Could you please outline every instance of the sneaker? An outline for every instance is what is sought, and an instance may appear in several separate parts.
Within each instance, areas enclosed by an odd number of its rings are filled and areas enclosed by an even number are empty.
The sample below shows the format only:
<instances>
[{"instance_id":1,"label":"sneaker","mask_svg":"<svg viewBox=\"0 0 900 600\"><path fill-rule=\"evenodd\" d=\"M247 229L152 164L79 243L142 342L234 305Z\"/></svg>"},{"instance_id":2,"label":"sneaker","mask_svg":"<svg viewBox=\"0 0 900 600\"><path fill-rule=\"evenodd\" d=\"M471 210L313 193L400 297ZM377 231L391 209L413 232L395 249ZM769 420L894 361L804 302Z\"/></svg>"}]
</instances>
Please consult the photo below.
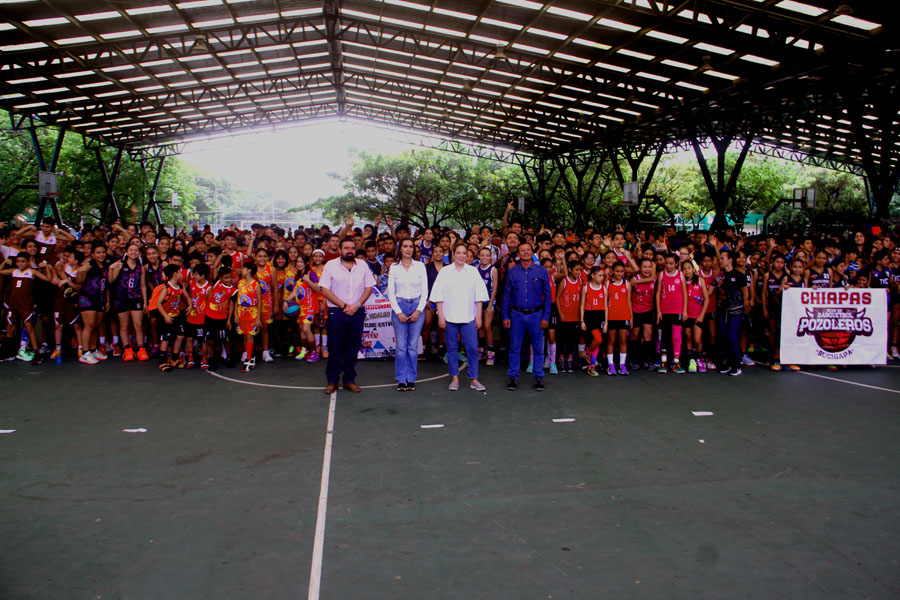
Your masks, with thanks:
<instances>
[{"instance_id":1,"label":"sneaker","mask_svg":"<svg viewBox=\"0 0 900 600\"><path fill-rule=\"evenodd\" d=\"M262 358L263 362L270 363L274 361L274 359L272 356L272 352L269 350L264 350L262 353Z\"/></svg>"},{"instance_id":2,"label":"sneaker","mask_svg":"<svg viewBox=\"0 0 900 600\"><path fill-rule=\"evenodd\" d=\"M54 359L56 364L58 365L63 363L63 357L61 352L60 351Z\"/></svg>"},{"instance_id":3,"label":"sneaker","mask_svg":"<svg viewBox=\"0 0 900 600\"><path fill-rule=\"evenodd\" d=\"M900 360L900 351L898 351L898 347L897 346L893 346L892 345L890 354L891 358L895 359L896 360Z\"/></svg>"},{"instance_id":4,"label":"sneaker","mask_svg":"<svg viewBox=\"0 0 900 600\"><path fill-rule=\"evenodd\" d=\"M31 360L31 364L35 365L39 365L43 363L44 361L44 356L39 352L35 352L34 355L33 359Z\"/></svg>"},{"instance_id":5,"label":"sneaker","mask_svg":"<svg viewBox=\"0 0 900 600\"><path fill-rule=\"evenodd\" d=\"M323 346L320 356L325 359L327 359L329 357L329 353L327 349L327 347Z\"/></svg>"},{"instance_id":6,"label":"sneaker","mask_svg":"<svg viewBox=\"0 0 900 600\"><path fill-rule=\"evenodd\" d=\"M58 347L53 350L53 351L50 356L51 359L56 359L62 355L62 349Z\"/></svg>"},{"instance_id":7,"label":"sneaker","mask_svg":"<svg viewBox=\"0 0 900 600\"><path fill-rule=\"evenodd\" d=\"M715 371L717 368L716 364L714 362L707 359L705 362L706 362L706 366L707 370L711 371Z\"/></svg>"},{"instance_id":8,"label":"sneaker","mask_svg":"<svg viewBox=\"0 0 900 600\"><path fill-rule=\"evenodd\" d=\"M144 347L140 347L138 350L137 355L138 360L142 361L146 361L149 360L150 356L149 356L147 351Z\"/></svg>"},{"instance_id":9,"label":"sneaker","mask_svg":"<svg viewBox=\"0 0 900 600\"><path fill-rule=\"evenodd\" d=\"M707 370L707 365L706 360L702 359L698 361L697 365L697 369L699 373L705 373Z\"/></svg>"},{"instance_id":10,"label":"sneaker","mask_svg":"<svg viewBox=\"0 0 900 600\"><path fill-rule=\"evenodd\" d=\"M682 366L679 360L675 360L673 364L672 371L678 374L684 374L685 370Z\"/></svg>"},{"instance_id":11,"label":"sneaker","mask_svg":"<svg viewBox=\"0 0 900 600\"><path fill-rule=\"evenodd\" d=\"M127 362L134 361L135 357L132 347L127 347L122 354L123 361Z\"/></svg>"},{"instance_id":12,"label":"sneaker","mask_svg":"<svg viewBox=\"0 0 900 600\"><path fill-rule=\"evenodd\" d=\"M664 359L657 363L656 369L658 373L666 373L668 369L667 368L667 361Z\"/></svg>"},{"instance_id":13,"label":"sneaker","mask_svg":"<svg viewBox=\"0 0 900 600\"><path fill-rule=\"evenodd\" d=\"M529 374L533 373L533 363L531 362L530 361L526 369L526 373Z\"/></svg>"},{"instance_id":14,"label":"sneaker","mask_svg":"<svg viewBox=\"0 0 900 600\"><path fill-rule=\"evenodd\" d=\"M599 376L594 366L589 366L586 371L587 375L592 377L596 377Z\"/></svg>"},{"instance_id":15,"label":"sneaker","mask_svg":"<svg viewBox=\"0 0 900 600\"><path fill-rule=\"evenodd\" d=\"M514 391L518 389L517 380L514 378L509 378L509 379L506 385L506 389L512 391Z\"/></svg>"},{"instance_id":16,"label":"sneaker","mask_svg":"<svg viewBox=\"0 0 900 600\"><path fill-rule=\"evenodd\" d=\"M732 372L732 368L727 366L719 369L719 373L724 374L729 374Z\"/></svg>"},{"instance_id":17,"label":"sneaker","mask_svg":"<svg viewBox=\"0 0 900 600\"><path fill-rule=\"evenodd\" d=\"M97 364L99 361L95 358L91 352L84 352L78 359L79 362L85 364Z\"/></svg>"},{"instance_id":18,"label":"sneaker","mask_svg":"<svg viewBox=\"0 0 900 600\"><path fill-rule=\"evenodd\" d=\"M754 366L756 361L752 360L748 354L744 354L742 358L742 361L743 365L750 366Z\"/></svg>"},{"instance_id":19,"label":"sneaker","mask_svg":"<svg viewBox=\"0 0 900 600\"><path fill-rule=\"evenodd\" d=\"M191 369L195 367L196 365L192 355L190 355L185 361L185 368L187 369Z\"/></svg>"},{"instance_id":20,"label":"sneaker","mask_svg":"<svg viewBox=\"0 0 900 600\"><path fill-rule=\"evenodd\" d=\"M173 368L182 369L184 369L186 365L185 360L180 357L176 360L170 359L170 363Z\"/></svg>"},{"instance_id":21,"label":"sneaker","mask_svg":"<svg viewBox=\"0 0 900 600\"><path fill-rule=\"evenodd\" d=\"M486 366L494 366L495 362L495 352L493 351L488 351L487 354L486 363L485 361Z\"/></svg>"},{"instance_id":22,"label":"sneaker","mask_svg":"<svg viewBox=\"0 0 900 600\"><path fill-rule=\"evenodd\" d=\"M172 365L168 362L170 361L165 361L161 363L160 363L158 367L159 371L164 372L170 372L172 369Z\"/></svg>"},{"instance_id":23,"label":"sneaker","mask_svg":"<svg viewBox=\"0 0 900 600\"><path fill-rule=\"evenodd\" d=\"M116 357L122 356L123 352L120 343L116 343L112 345L112 354L115 358Z\"/></svg>"},{"instance_id":24,"label":"sneaker","mask_svg":"<svg viewBox=\"0 0 900 600\"><path fill-rule=\"evenodd\" d=\"M458 352L458 364L460 364L468 362L468 359L466 354L462 352Z\"/></svg>"},{"instance_id":25,"label":"sneaker","mask_svg":"<svg viewBox=\"0 0 900 600\"><path fill-rule=\"evenodd\" d=\"M543 378L535 378L534 380L533 389L536 391L544 391L545 387L544 388Z\"/></svg>"},{"instance_id":26,"label":"sneaker","mask_svg":"<svg viewBox=\"0 0 900 600\"><path fill-rule=\"evenodd\" d=\"M101 350L99 349L97 350L92 352L93 356L98 360L100 361L104 361L108 359L108 355Z\"/></svg>"},{"instance_id":27,"label":"sneaker","mask_svg":"<svg viewBox=\"0 0 900 600\"><path fill-rule=\"evenodd\" d=\"M689 360L688 369L687 369L689 373L697 373L698 371L698 365L696 360L692 358L692 359Z\"/></svg>"},{"instance_id":28,"label":"sneaker","mask_svg":"<svg viewBox=\"0 0 900 600\"><path fill-rule=\"evenodd\" d=\"M620 364L618 370L620 376L627 376L630 374L625 364Z\"/></svg>"},{"instance_id":29,"label":"sneaker","mask_svg":"<svg viewBox=\"0 0 900 600\"><path fill-rule=\"evenodd\" d=\"M312 351L309 355L307 359L307 363L315 363L321 361L320 356L316 351Z\"/></svg>"},{"instance_id":30,"label":"sneaker","mask_svg":"<svg viewBox=\"0 0 900 600\"><path fill-rule=\"evenodd\" d=\"M573 359L568 359L566 363L566 372L570 373L574 373L575 372L574 361Z\"/></svg>"},{"instance_id":31,"label":"sneaker","mask_svg":"<svg viewBox=\"0 0 900 600\"><path fill-rule=\"evenodd\" d=\"M251 371L256 365L255 361L255 357L248 360L244 361L240 372L245 373Z\"/></svg>"},{"instance_id":32,"label":"sneaker","mask_svg":"<svg viewBox=\"0 0 900 600\"><path fill-rule=\"evenodd\" d=\"M35 353L26 347L22 347L16 356L18 360L29 362L33 361L35 357Z\"/></svg>"},{"instance_id":33,"label":"sneaker","mask_svg":"<svg viewBox=\"0 0 900 600\"><path fill-rule=\"evenodd\" d=\"M740 376L742 373L742 371L740 367L738 367L730 372L729 375L734 376Z\"/></svg>"},{"instance_id":34,"label":"sneaker","mask_svg":"<svg viewBox=\"0 0 900 600\"><path fill-rule=\"evenodd\" d=\"M202 370L209 370L209 364L205 361L201 361L200 368Z\"/></svg>"},{"instance_id":35,"label":"sneaker","mask_svg":"<svg viewBox=\"0 0 900 600\"><path fill-rule=\"evenodd\" d=\"M149 352L150 356L155 356L159 354L160 348L159 344L154 344L151 348Z\"/></svg>"},{"instance_id":36,"label":"sneaker","mask_svg":"<svg viewBox=\"0 0 900 600\"><path fill-rule=\"evenodd\" d=\"M609 376L613 376L617 375L617 373L615 365L611 362L610 363L607 369L607 373Z\"/></svg>"},{"instance_id":37,"label":"sneaker","mask_svg":"<svg viewBox=\"0 0 900 600\"><path fill-rule=\"evenodd\" d=\"M399 392L403 392L407 391L408 388L406 383L405 382L401 382L397 384L397 391Z\"/></svg>"},{"instance_id":38,"label":"sneaker","mask_svg":"<svg viewBox=\"0 0 900 600\"><path fill-rule=\"evenodd\" d=\"M477 391L481 392L486 391L486 387L478 381L475 381L470 383L470 388L476 391Z\"/></svg>"},{"instance_id":39,"label":"sneaker","mask_svg":"<svg viewBox=\"0 0 900 600\"><path fill-rule=\"evenodd\" d=\"M310 353L309 353L308 349L304 347L299 350L295 357L295 360L301 360L299 361L305 360Z\"/></svg>"},{"instance_id":40,"label":"sneaker","mask_svg":"<svg viewBox=\"0 0 900 600\"><path fill-rule=\"evenodd\" d=\"M789 365L788 368L792 371L800 371L801 369L802 368L798 365Z\"/></svg>"},{"instance_id":41,"label":"sneaker","mask_svg":"<svg viewBox=\"0 0 900 600\"><path fill-rule=\"evenodd\" d=\"M457 380L452 380L448 386L448 390L451 391L458 391L459 389L459 381Z\"/></svg>"},{"instance_id":42,"label":"sneaker","mask_svg":"<svg viewBox=\"0 0 900 600\"><path fill-rule=\"evenodd\" d=\"M776 362L771 365L771 370L777 372L782 370L782 367L780 363L776 361Z\"/></svg>"},{"instance_id":43,"label":"sneaker","mask_svg":"<svg viewBox=\"0 0 900 600\"><path fill-rule=\"evenodd\" d=\"M415 382L406 382L408 392L409 391L415 391Z\"/></svg>"},{"instance_id":44,"label":"sneaker","mask_svg":"<svg viewBox=\"0 0 900 600\"><path fill-rule=\"evenodd\" d=\"M559 374L559 370L556 363L551 363L549 367L549 373L553 375L557 375Z\"/></svg>"}]
</instances>

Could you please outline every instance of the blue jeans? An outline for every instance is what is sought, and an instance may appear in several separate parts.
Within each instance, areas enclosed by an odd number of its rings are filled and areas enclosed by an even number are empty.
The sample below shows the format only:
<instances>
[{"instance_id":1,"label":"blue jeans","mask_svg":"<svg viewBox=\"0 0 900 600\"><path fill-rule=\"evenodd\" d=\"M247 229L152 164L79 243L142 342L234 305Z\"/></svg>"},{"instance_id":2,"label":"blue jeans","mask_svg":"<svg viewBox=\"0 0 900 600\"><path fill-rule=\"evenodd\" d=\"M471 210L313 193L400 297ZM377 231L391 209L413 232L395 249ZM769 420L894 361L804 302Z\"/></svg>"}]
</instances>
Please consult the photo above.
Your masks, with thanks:
<instances>
[{"instance_id":1,"label":"blue jeans","mask_svg":"<svg viewBox=\"0 0 900 600\"><path fill-rule=\"evenodd\" d=\"M478 339L474 321L469 323L454 323L447 321L446 333L447 359L450 376L457 376L459 372L458 367L458 336L462 334L462 341L468 358L467 363L467 374L470 379L478 379Z\"/></svg>"},{"instance_id":2,"label":"blue jeans","mask_svg":"<svg viewBox=\"0 0 900 600\"><path fill-rule=\"evenodd\" d=\"M400 323L396 313L392 312L392 320L395 336L396 349L395 354L395 378L398 383L414 383L417 377L418 343L424 323L424 315L420 314L415 322ZM420 299L409 299L397 298L397 302L403 314L408 317L414 312L418 306Z\"/></svg>"},{"instance_id":3,"label":"blue jeans","mask_svg":"<svg viewBox=\"0 0 900 600\"><path fill-rule=\"evenodd\" d=\"M531 342L533 353L533 378L540 378L544 376L543 367L544 359L543 348L544 332L540 326L542 313L540 311L529 314L524 314L512 309L510 317L511 324L510 331L509 366L508 377L518 378L520 367L520 357L524 335L527 332Z\"/></svg>"},{"instance_id":4,"label":"blue jeans","mask_svg":"<svg viewBox=\"0 0 900 600\"><path fill-rule=\"evenodd\" d=\"M365 311L361 306L353 316L349 316L337 308L329 308L326 326L328 337L328 349L329 355L326 367L327 382L337 384L340 380L343 372L343 384L355 382L356 372L355 368L361 346L365 315Z\"/></svg>"},{"instance_id":5,"label":"blue jeans","mask_svg":"<svg viewBox=\"0 0 900 600\"><path fill-rule=\"evenodd\" d=\"M742 363L742 356L740 340L740 331L744 317L744 313L731 315L726 312L718 316L718 323L720 334L723 354L726 359L726 366L734 368L739 368Z\"/></svg>"}]
</instances>

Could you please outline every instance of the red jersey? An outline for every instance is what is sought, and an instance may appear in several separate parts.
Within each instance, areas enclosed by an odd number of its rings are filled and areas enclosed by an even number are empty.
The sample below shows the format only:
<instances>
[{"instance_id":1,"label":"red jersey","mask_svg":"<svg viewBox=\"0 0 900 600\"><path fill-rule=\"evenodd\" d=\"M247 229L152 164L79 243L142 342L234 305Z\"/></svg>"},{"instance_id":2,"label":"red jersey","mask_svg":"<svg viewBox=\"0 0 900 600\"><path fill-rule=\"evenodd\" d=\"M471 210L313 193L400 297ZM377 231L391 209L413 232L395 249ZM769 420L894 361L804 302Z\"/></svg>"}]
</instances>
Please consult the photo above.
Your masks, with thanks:
<instances>
[{"instance_id":1,"label":"red jersey","mask_svg":"<svg viewBox=\"0 0 900 600\"><path fill-rule=\"evenodd\" d=\"M606 310L605 302L606 294L605 288L602 284L600 288L594 288L592 282L589 282L585 289L585 299L584 308L585 312L599 310Z\"/></svg>"},{"instance_id":2,"label":"red jersey","mask_svg":"<svg viewBox=\"0 0 900 600\"><path fill-rule=\"evenodd\" d=\"M607 284L608 311L607 316L608 320L620 321L632 319L632 312L628 305L629 285L624 279L618 283L611 281Z\"/></svg>"},{"instance_id":3,"label":"red jersey","mask_svg":"<svg viewBox=\"0 0 900 600\"><path fill-rule=\"evenodd\" d=\"M567 275L563 280L562 286L558 300L558 308L560 320L566 322L576 322L580 321L581 284L579 280L572 282Z\"/></svg>"},{"instance_id":4,"label":"red jersey","mask_svg":"<svg viewBox=\"0 0 900 600\"><path fill-rule=\"evenodd\" d=\"M703 280L709 295L710 305L715 307L717 290L715 283L716 273L715 269L711 269L708 274L704 274L703 268L698 269L700 278Z\"/></svg>"},{"instance_id":5,"label":"red jersey","mask_svg":"<svg viewBox=\"0 0 900 600\"><path fill-rule=\"evenodd\" d=\"M208 293L211 285L208 281L202 286L192 279L189 283L189 289L191 300L191 304L187 316L187 322L194 325L202 325L205 319L205 313L208 302Z\"/></svg>"},{"instance_id":6,"label":"red jersey","mask_svg":"<svg viewBox=\"0 0 900 600\"><path fill-rule=\"evenodd\" d=\"M632 283L631 287L632 293L632 307L634 313L643 313L653 310L656 281L640 283ZM638 275L634 279L640 278Z\"/></svg>"},{"instance_id":7,"label":"red jersey","mask_svg":"<svg viewBox=\"0 0 900 600\"><path fill-rule=\"evenodd\" d=\"M164 312L171 317L178 317L180 310L180 302L182 298L182 288L179 286L173 286L168 281L161 292L163 295L162 303ZM149 309L152 310L157 309L156 303Z\"/></svg>"},{"instance_id":8,"label":"red jersey","mask_svg":"<svg viewBox=\"0 0 900 600\"><path fill-rule=\"evenodd\" d=\"M698 279L696 283L687 282L687 293L688 297L687 306L687 317L690 319L695 319L699 316L704 304L704 300L702 284L702 279Z\"/></svg>"},{"instance_id":9,"label":"red jersey","mask_svg":"<svg viewBox=\"0 0 900 600\"><path fill-rule=\"evenodd\" d=\"M681 271L677 271L675 275L670 275L664 271L659 275L661 288L659 311L663 314L679 314L683 313L684 303L683 285L684 279Z\"/></svg>"},{"instance_id":10,"label":"red jersey","mask_svg":"<svg viewBox=\"0 0 900 600\"><path fill-rule=\"evenodd\" d=\"M228 318L228 311L230 298L234 295L235 291L234 286L227 286L219 280L218 282L208 289L208 298L205 310L205 315L210 318L222 320Z\"/></svg>"},{"instance_id":11,"label":"red jersey","mask_svg":"<svg viewBox=\"0 0 900 600\"><path fill-rule=\"evenodd\" d=\"M232 271L238 275L240 274L240 270L243 264L248 257L240 251L235 251L234 254L229 255L227 252L223 252L223 256L230 256L232 259Z\"/></svg>"}]
</instances>

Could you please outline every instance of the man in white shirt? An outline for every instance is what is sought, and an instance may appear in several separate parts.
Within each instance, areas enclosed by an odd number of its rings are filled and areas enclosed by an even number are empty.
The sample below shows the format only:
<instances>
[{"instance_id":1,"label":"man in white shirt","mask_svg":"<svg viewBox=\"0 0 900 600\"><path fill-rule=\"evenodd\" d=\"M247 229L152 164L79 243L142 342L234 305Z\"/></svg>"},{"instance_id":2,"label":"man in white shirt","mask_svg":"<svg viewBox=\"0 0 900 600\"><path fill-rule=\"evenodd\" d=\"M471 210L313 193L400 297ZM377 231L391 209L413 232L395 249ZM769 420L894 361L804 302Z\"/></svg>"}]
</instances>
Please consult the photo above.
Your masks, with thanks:
<instances>
[{"instance_id":1,"label":"man in white shirt","mask_svg":"<svg viewBox=\"0 0 900 600\"><path fill-rule=\"evenodd\" d=\"M319 282L320 290L327 301L328 309L326 326L328 337L328 348L329 354L326 369L327 385L324 392L330 394L336 391L342 374L344 389L353 392L360 392L360 388L355 382L357 356L361 346L365 315L364 304L369 297L375 284L374 277L363 259L355 259L356 249L352 238L346 238L340 242L340 257L327 262Z\"/></svg>"},{"instance_id":2,"label":"man in white shirt","mask_svg":"<svg viewBox=\"0 0 900 600\"><path fill-rule=\"evenodd\" d=\"M458 338L461 334L464 347L469 358L467 369L471 388L477 391L484 391L485 387L478 381L478 347L477 330L481 327L482 303L488 301L489 297L485 284L475 267L466 264L467 248L465 243L460 242L453 248L453 263L440 271L432 289L430 300L436 304L440 328L446 329L447 361L452 379L448 389L454 391L459 390L458 365Z\"/></svg>"}]
</instances>

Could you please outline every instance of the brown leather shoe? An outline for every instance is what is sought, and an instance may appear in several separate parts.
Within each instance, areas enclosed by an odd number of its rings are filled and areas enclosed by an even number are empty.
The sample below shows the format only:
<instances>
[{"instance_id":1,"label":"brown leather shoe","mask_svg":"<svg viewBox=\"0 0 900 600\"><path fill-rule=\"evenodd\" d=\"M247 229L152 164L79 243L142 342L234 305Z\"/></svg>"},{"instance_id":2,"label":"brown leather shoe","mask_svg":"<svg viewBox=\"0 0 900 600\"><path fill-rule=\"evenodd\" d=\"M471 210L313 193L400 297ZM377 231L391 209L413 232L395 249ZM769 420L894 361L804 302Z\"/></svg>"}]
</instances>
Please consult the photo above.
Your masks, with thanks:
<instances>
[{"instance_id":1,"label":"brown leather shoe","mask_svg":"<svg viewBox=\"0 0 900 600\"><path fill-rule=\"evenodd\" d=\"M338 387L338 384L334 383L329 383L323 391L324 393L329 395L337 391Z\"/></svg>"},{"instance_id":2,"label":"brown leather shoe","mask_svg":"<svg viewBox=\"0 0 900 600\"><path fill-rule=\"evenodd\" d=\"M343 389L352 392L357 393L361 392L361 387L354 382L348 382L343 384Z\"/></svg>"}]
</instances>

